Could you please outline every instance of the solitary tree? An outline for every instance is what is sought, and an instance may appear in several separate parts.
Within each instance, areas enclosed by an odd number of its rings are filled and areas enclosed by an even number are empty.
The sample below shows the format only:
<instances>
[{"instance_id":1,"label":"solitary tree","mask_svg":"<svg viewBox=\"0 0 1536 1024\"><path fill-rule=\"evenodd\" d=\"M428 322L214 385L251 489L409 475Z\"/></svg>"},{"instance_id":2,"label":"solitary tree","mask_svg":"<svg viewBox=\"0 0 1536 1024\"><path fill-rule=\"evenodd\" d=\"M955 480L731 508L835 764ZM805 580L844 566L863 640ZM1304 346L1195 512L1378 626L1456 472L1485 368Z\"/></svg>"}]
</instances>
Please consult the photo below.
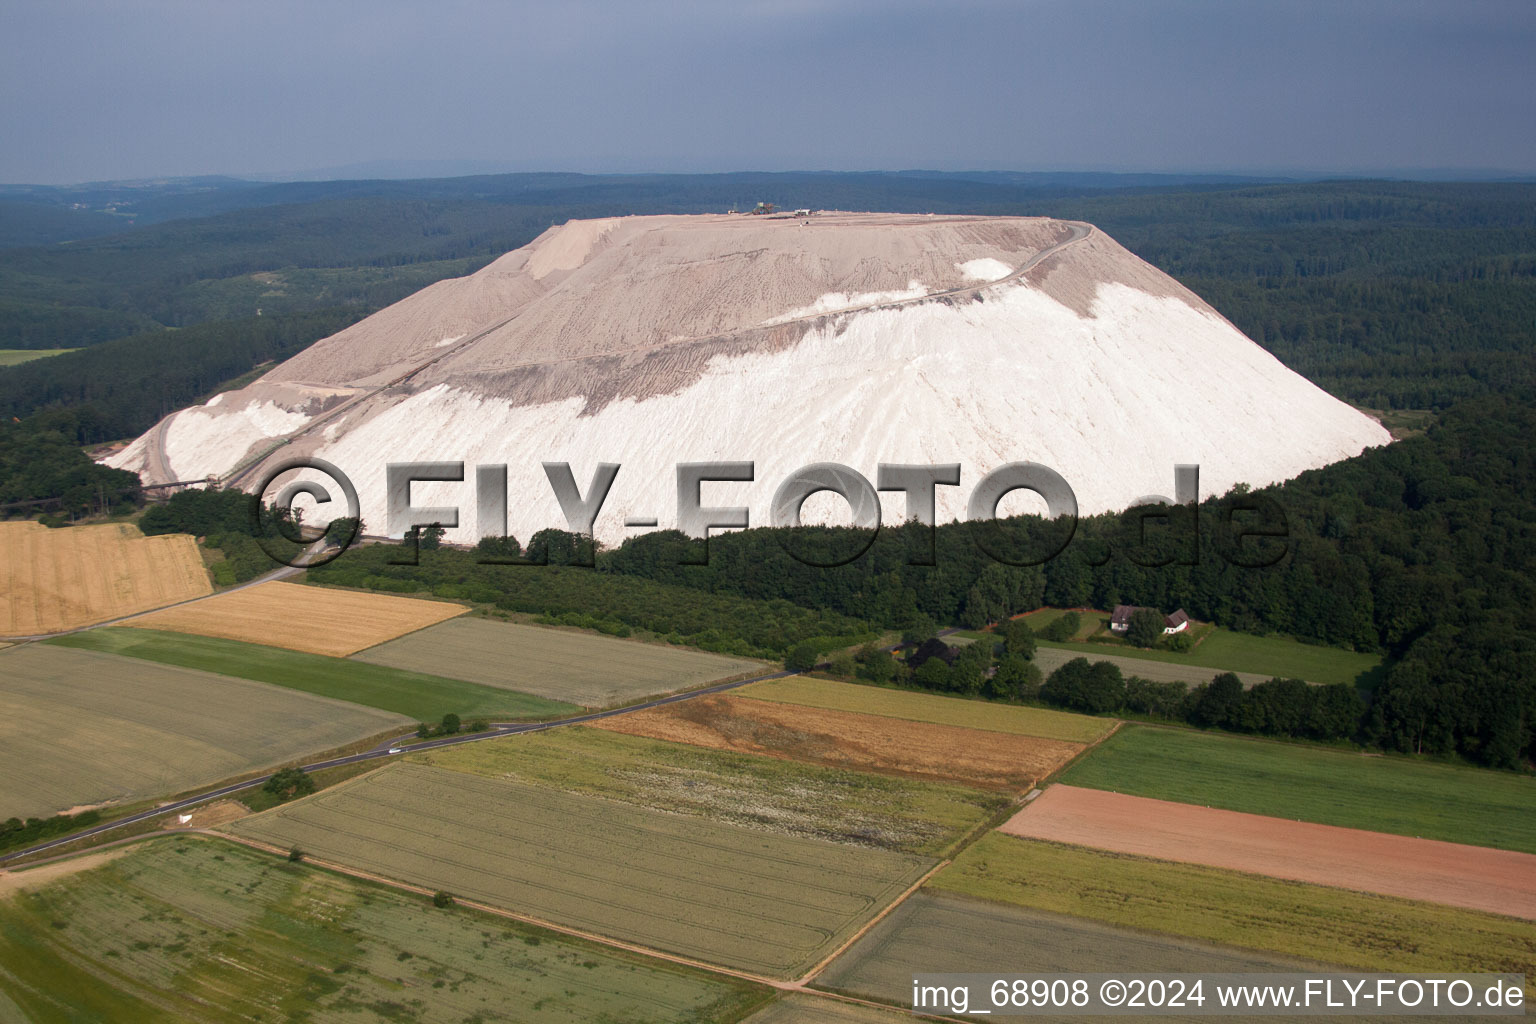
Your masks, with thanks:
<instances>
[{"instance_id":1,"label":"solitary tree","mask_svg":"<svg viewBox=\"0 0 1536 1024\"><path fill-rule=\"evenodd\" d=\"M1153 647L1162 634L1165 619L1156 611L1149 608L1139 608L1131 615L1126 634L1126 639L1132 646L1147 648Z\"/></svg>"},{"instance_id":2,"label":"solitary tree","mask_svg":"<svg viewBox=\"0 0 1536 1024\"><path fill-rule=\"evenodd\" d=\"M1025 659L1032 659L1036 649L1036 640L1034 632L1026 622L1021 619L1008 622L1004 630L1004 642L1005 652L1010 655L1017 655Z\"/></svg>"},{"instance_id":3,"label":"solitary tree","mask_svg":"<svg viewBox=\"0 0 1536 1024\"><path fill-rule=\"evenodd\" d=\"M455 904L455 899L452 895L445 891L439 890L434 893L432 898L433 906L442 909L450 907Z\"/></svg>"},{"instance_id":4,"label":"solitary tree","mask_svg":"<svg viewBox=\"0 0 1536 1024\"><path fill-rule=\"evenodd\" d=\"M281 802L313 793L316 788L314 781L301 767L291 766L279 770L271 776L263 786L263 790L275 796Z\"/></svg>"},{"instance_id":5,"label":"solitary tree","mask_svg":"<svg viewBox=\"0 0 1536 1024\"><path fill-rule=\"evenodd\" d=\"M441 721L440 730L443 735L452 735L458 733L461 727L461 718L455 713L450 712L444 715Z\"/></svg>"}]
</instances>

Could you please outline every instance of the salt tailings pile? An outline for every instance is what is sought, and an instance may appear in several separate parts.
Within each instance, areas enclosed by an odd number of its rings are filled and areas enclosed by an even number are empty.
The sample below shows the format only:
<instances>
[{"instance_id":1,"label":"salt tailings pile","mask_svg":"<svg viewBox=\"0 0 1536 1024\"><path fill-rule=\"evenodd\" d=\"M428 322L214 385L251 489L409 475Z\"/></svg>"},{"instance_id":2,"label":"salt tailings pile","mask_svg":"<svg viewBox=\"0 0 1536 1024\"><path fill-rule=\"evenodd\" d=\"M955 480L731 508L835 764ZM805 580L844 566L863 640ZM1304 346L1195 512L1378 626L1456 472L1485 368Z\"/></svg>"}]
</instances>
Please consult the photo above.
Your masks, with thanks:
<instances>
[{"instance_id":1,"label":"salt tailings pile","mask_svg":"<svg viewBox=\"0 0 1536 1024\"><path fill-rule=\"evenodd\" d=\"M938 488L938 521L964 518L966 497L985 472L1023 459L1050 465L1070 482L1083 514L1121 509L1144 494L1172 494L1174 463L1199 463L1202 498L1242 482L1261 487L1389 441L1380 425L1292 373L1186 289L1090 226L1046 219L823 213L809 217L669 216L569 222L465 278L439 282L304 351L247 387L173 415L110 461L155 483L229 473L287 438L236 481L249 487L262 464L311 453L339 466L355 483L369 533L384 532L386 462L463 461L465 483L416 483L412 504L460 507L452 542L477 537L475 466L507 465L509 530L520 539L566 521L540 463L568 461L584 494L598 462L622 465L596 524L596 537L612 545L637 532L626 517L676 523L678 462L753 461L754 482L704 484L704 505L749 507L754 525L767 525L773 491L792 471L812 462L841 462L874 481L878 463L961 463L962 486ZM847 521L842 499L823 493L805 503L805 521ZM905 517L903 497L882 494L886 522ZM1003 514L1042 507L1018 491L1001 506Z\"/></svg>"}]
</instances>

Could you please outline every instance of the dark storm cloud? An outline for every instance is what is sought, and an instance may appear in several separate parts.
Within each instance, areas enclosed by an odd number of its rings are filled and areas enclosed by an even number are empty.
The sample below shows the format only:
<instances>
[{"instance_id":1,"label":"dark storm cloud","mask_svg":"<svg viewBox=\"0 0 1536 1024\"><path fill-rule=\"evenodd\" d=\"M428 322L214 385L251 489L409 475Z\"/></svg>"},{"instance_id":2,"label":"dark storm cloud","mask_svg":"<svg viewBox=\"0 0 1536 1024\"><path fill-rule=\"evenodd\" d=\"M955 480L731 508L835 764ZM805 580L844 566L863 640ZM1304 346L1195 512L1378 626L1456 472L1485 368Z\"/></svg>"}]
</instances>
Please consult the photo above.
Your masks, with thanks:
<instances>
[{"instance_id":1,"label":"dark storm cloud","mask_svg":"<svg viewBox=\"0 0 1536 1024\"><path fill-rule=\"evenodd\" d=\"M1536 169L1536 5L1525 3L1302 2L1262 4L1196 0L910 3L804 0L781 2L512 2L352 0L231 4L153 0L139 2L0 2L0 180L53 182L198 173L277 172L374 160L441 161L476 159L521 169L644 170L947 168L1381 171L1438 168Z\"/></svg>"}]
</instances>

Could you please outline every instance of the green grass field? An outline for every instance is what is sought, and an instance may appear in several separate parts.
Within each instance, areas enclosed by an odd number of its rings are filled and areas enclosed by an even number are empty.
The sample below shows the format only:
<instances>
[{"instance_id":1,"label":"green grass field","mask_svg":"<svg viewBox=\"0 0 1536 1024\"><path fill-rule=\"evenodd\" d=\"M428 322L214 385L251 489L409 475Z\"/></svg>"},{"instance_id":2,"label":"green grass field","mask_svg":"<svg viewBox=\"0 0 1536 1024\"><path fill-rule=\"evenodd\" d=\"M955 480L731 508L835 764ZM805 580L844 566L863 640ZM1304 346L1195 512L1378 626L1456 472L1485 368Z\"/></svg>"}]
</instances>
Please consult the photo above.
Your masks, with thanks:
<instances>
[{"instance_id":1,"label":"green grass field","mask_svg":"<svg viewBox=\"0 0 1536 1024\"><path fill-rule=\"evenodd\" d=\"M1098 739L1113 727L1115 721L1042 708L1009 705L852 683L846 683L800 676L759 682L735 691L738 696L770 701L1011 734L1082 743Z\"/></svg>"},{"instance_id":2,"label":"green grass field","mask_svg":"<svg viewBox=\"0 0 1536 1024\"><path fill-rule=\"evenodd\" d=\"M539 919L762 975L793 977L808 969L930 869L933 859L767 833L560 791L413 764L399 764L225 827L228 831L286 848L296 846L318 857L517 911Z\"/></svg>"},{"instance_id":3,"label":"green grass field","mask_svg":"<svg viewBox=\"0 0 1536 1024\"><path fill-rule=\"evenodd\" d=\"M754 829L937 857L946 856L961 838L1010 803L1006 795L956 786L718 750L583 727L570 727L524 736L508 742L472 744L415 754L412 759L438 767L608 798L655 809L692 815Z\"/></svg>"},{"instance_id":4,"label":"green grass field","mask_svg":"<svg viewBox=\"0 0 1536 1024\"><path fill-rule=\"evenodd\" d=\"M1373 756L1232 735L1128 724L1069 768L1059 780L1068 784L1291 819L1536 853L1536 779L1508 773L1386 756Z\"/></svg>"},{"instance_id":5,"label":"green grass field","mask_svg":"<svg viewBox=\"0 0 1536 1024\"><path fill-rule=\"evenodd\" d=\"M75 351L75 349L0 349L0 366L11 366L39 359Z\"/></svg>"},{"instance_id":6,"label":"green grass field","mask_svg":"<svg viewBox=\"0 0 1536 1024\"><path fill-rule=\"evenodd\" d=\"M1309 644L1278 637L1262 637L1218 628L1212 630L1194 650L1181 654L1169 651L1140 649L1121 644L1037 641L1043 646L1068 650L1092 659L1095 652L1142 660L1192 666L1217 672L1225 670L1258 674L1266 677L1297 678L1320 684L1340 683L1370 687L1381 662L1380 656Z\"/></svg>"},{"instance_id":7,"label":"green grass field","mask_svg":"<svg viewBox=\"0 0 1536 1024\"><path fill-rule=\"evenodd\" d=\"M761 986L619 951L465 908L436 909L426 900L270 857L225 841L178 837L148 841L96 867L0 899L0 1020L188 1022L355 1020L411 1022L514 1021L583 1024L594 1021L742 1020L770 996Z\"/></svg>"},{"instance_id":8,"label":"green grass field","mask_svg":"<svg viewBox=\"0 0 1536 1024\"><path fill-rule=\"evenodd\" d=\"M400 716L237 678L217 676L98 652L37 644L0 651L0 817L45 817L80 805L133 801L170 795L265 767L273 767L410 725Z\"/></svg>"},{"instance_id":9,"label":"green grass field","mask_svg":"<svg viewBox=\"0 0 1536 1024\"><path fill-rule=\"evenodd\" d=\"M579 712L575 706L508 690L371 664L209 637L134 628L106 628L77 633L46 642L64 647L103 651L135 658L255 680L400 714L418 721L434 722L450 711L468 719L516 720L560 717Z\"/></svg>"},{"instance_id":10,"label":"green grass field","mask_svg":"<svg viewBox=\"0 0 1536 1024\"><path fill-rule=\"evenodd\" d=\"M561 629L459 617L359 652L351 660L419 672L447 672L469 682L519 691L590 707L605 707L749 673L763 673L774 669L764 662Z\"/></svg>"},{"instance_id":11,"label":"green grass field","mask_svg":"<svg viewBox=\"0 0 1536 1024\"><path fill-rule=\"evenodd\" d=\"M974 844L928 883L931 889L1135 928L1366 970L1519 973L1536 979L1536 953L1531 922L1443 906L1267 878L1206 867L1172 863L1017 838L993 832Z\"/></svg>"}]
</instances>

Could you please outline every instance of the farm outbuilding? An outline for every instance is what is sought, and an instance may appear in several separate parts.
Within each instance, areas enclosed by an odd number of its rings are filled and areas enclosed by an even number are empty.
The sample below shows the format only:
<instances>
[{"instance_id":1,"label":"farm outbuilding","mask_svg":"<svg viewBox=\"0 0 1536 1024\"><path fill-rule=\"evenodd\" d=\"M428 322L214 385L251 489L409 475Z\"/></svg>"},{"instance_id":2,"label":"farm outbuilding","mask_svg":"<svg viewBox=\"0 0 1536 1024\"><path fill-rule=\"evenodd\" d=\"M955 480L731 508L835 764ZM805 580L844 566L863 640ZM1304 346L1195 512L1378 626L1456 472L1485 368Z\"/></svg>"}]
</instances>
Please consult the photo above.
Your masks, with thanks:
<instances>
[{"instance_id":1,"label":"farm outbuilding","mask_svg":"<svg viewBox=\"0 0 1536 1024\"><path fill-rule=\"evenodd\" d=\"M1113 632L1123 634L1128 631L1132 617L1137 611L1143 610L1141 606L1134 606L1122 604L1116 606L1111 616L1110 627ZM1186 612L1181 608L1164 617L1163 635L1170 635L1183 631L1189 626L1190 620Z\"/></svg>"}]
</instances>

